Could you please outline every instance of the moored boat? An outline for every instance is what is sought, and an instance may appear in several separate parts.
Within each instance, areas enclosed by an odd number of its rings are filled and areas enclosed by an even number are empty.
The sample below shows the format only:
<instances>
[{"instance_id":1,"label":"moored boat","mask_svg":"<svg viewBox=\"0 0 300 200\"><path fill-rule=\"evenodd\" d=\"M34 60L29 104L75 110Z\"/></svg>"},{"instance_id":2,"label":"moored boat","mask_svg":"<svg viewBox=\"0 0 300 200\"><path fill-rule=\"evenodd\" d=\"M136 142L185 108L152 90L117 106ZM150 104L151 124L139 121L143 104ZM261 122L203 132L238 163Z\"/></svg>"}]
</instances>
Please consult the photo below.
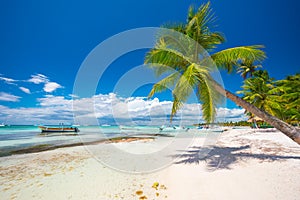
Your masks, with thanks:
<instances>
[{"instance_id":1,"label":"moored boat","mask_svg":"<svg viewBox=\"0 0 300 200\"><path fill-rule=\"evenodd\" d=\"M190 128L186 128L181 126L166 126L162 125L164 126L159 127L159 131L170 132L181 131L185 131L183 130L188 131L189 129Z\"/></svg>"},{"instance_id":2,"label":"moored boat","mask_svg":"<svg viewBox=\"0 0 300 200\"><path fill-rule=\"evenodd\" d=\"M43 132L79 132L79 129L77 127L69 126L64 126L56 127L52 126L54 127L50 126L38 126L41 130Z\"/></svg>"},{"instance_id":3,"label":"moored boat","mask_svg":"<svg viewBox=\"0 0 300 200\"><path fill-rule=\"evenodd\" d=\"M9 125L2 123L1 122L0 127L7 127Z\"/></svg>"}]
</instances>

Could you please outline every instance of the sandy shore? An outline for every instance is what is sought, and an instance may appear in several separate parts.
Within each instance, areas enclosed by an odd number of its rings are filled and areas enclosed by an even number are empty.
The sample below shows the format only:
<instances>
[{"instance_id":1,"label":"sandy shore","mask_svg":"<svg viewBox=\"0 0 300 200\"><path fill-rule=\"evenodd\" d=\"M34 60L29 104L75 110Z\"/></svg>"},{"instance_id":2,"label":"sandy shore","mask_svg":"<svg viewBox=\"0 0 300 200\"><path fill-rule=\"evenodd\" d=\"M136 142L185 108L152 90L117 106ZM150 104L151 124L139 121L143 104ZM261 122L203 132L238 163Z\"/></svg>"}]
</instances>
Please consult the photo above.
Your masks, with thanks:
<instances>
[{"instance_id":1,"label":"sandy shore","mask_svg":"<svg viewBox=\"0 0 300 200\"><path fill-rule=\"evenodd\" d=\"M251 130L230 130L221 134L216 143L209 150L205 157L199 155L199 150L203 141L194 141L187 150L178 149L174 152L169 152L171 156L181 151L180 156L169 166L155 172L136 174L121 172L114 170L100 162L83 146L71 147L36 153L9 156L0 158L0 199L99 199L103 200L118 199L169 199L173 200L194 199L282 199L290 200L300 198L300 146L279 132L262 132ZM151 145L153 141L135 141L128 143L117 143L118 147L133 147L138 148L143 145Z\"/></svg>"}]
</instances>

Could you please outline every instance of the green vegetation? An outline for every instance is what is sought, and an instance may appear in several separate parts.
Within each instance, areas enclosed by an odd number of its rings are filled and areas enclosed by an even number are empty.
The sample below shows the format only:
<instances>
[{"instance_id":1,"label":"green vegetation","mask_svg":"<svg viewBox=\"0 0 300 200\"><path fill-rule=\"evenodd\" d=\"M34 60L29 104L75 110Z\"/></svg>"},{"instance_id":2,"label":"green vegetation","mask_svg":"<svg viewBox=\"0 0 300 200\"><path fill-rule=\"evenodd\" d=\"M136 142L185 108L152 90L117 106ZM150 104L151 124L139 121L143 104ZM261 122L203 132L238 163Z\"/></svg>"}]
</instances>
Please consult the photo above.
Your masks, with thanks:
<instances>
[{"instance_id":1,"label":"green vegetation","mask_svg":"<svg viewBox=\"0 0 300 200\"><path fill-rule=\"evenodd\" d=\"M276 88L274 84L274 79L269 77L268 71L264 71L260 70L253 73L253 77L249 78L244 81L244 85L242 86L243 90L236 93L243 94L243 99L250 103L254 105L258 108L267 112L275 116L278 116L280 112L280 105L276 94L277 93L273 91L277 89ZM250 115L251 117L255 117L251 114Z\"/></svg>"},{"instance_id":2,"label":"green vegetation","mask_svg":"<svg viewBox=\"0 0 300 200\"><path fill-rule=\"evenodd\" d=\"M149 95L150 98L157 92L161 92L171 88L173 99L173 104L170 121L187 100L190 95L194 92L202 106L203 119L208 123L213 123L216 115L216 107L220 101L222 95L230 99L238 105L254 115L259 117L279 130L295 141L300 145L300 130L288 124L267 112L276 108L271 104L270 110L257 108L259 107L263 108L271 98L257 107L225 89L215 81L211 75L212 70L209 61L212 60L218 69L225 70L229 73L235 71L239 71L243 77L252 76L253 72L265 58L265 53L261 49L264 47L259 45L237 47L231 48L216 52L217 46L225 41L223 34L212 30L213 24L215 18L210 7L210 3L202 5L197 11L194 7L190 7L187 18L187 23L183 23L164 26L164 27L182 33L177 37L167 32L158 35L155 47L148 52L145 59L145 63L149 65L155 72L158 77L166 73L167 76L154 85ZM210 55L205 54L203 49L210 53ZM291 94L290 98L295 98Z\"/></svg>"},{"instance_id":3,"label":"green vegetation","mask_svg":"<svg viewBox=\"0 0 300 200\"><path fill-rule=\"evenodd\" d=\"M300 115L300 73L290 76L283 80L279 80L275 82L276 87L277 85L278 91L279 101L281 104L281 115L282 119L292 124L297 124L299 127Z\"/></svg>"},{"instance_id":4,"label":"green vegetation","mask_svg":"<svg viewBox=\"0 0 300 200\"><path fill-rule=\"evenodd\" d=\"M171 87L175 87L172 91L173 97L173 104L171 116L171 121L172 118L191 94L195 92L199 100L202 104L203 119L209 123L214 121L216 114L216 107L220 101L221 96L225 91L217 91L213 84L216 84L210 74L213 70L210 62L211 58L219 68L232 72L235 67L239 66L243 63L249 63L260 62L265 58L265 54L261 49L263 46L258 45L237 47L223 50L212 54L200 59L199 55L204 54L204 51L211 52L215 51L217 45L222 44L225 40L222 33L211 31L210 27L212 27L215 18L210 7L210 3L201 6L197 11L194 7L190 7L186 24L179 24L165 27L182 33L186 37L166 33L161 35L157 41L155 48L148 52L145 59L145 63L150 64L158 77L165 73L169 73L169 75L154 85L149 95L150 98L157 92L161 92Z\"/></svg>"},{"instance_id":5,"label":"green vegetation","mask_svg":"<svg viewBox=\"0 0 300 200\"><path fill-rule=\"evenodd\" d=\"M237 122L227 122L219 123L219 125L224 126L230 126L228 127L235 126L252 126L252 122L243 121L239 121Z\"/></svg>"},{"instance_id":6,"label":"green vegetation","mask_svg":"<svg viewBox=\"0 0 300 200\"><path fill-rule=\"evenodd\" d=\"M231 122L220 122L214 123L215 125L222 126L232 127L237 126L247 126L249 127L253 125L253 123L252 122L242 121L235 122L229 121ZM201 123L197 124L193 124L193 126L206 126L209 124L205 123Z\"/></svg>"},{"instance_id":7,"label":"green vegetation","mask_svg":"<svg viewBox=\"0 0 300 200\"><path fill-rule=\"evenodd\" d=\"M215 125L229 127L249 127L256 128L253 122L243 121L234 122L230 121L231 122L220 122L214 123ZM274 128L274 127L265 122L261 121L257 121L259 122L256 122L257 127L262 128ZM208 125L207 123L200 123L198 124L193 124L193 126L200 127L198 126L202 126L204 127Z\"/></svg>"},{"instance_id":8,"label":"green vegetation","mask_svg":"<svg viewBox=\"0 0 300 200\"><path fill-rule=\"evenodd\" d=\"M252 77L254 72L255 72L257 68L261 68L263 66L259 65L255 65L252 63L242 63L239 67L237 73L241 73L240 74L243 78L244 79L249 78L247 77Z\"/></svg>"},{"instance_id":9,"label":"green vegetation","mask_svg":"<svg viewBox=\"0 0 300 200\"><path fill-rule=\"evenodd\" d=\"M270 78L268 72L260 70L253 73L253 77L249 78L244 81L243 90L237 92L243 95L243 99L254 105L259 108L291 124L299 126L300 116L300 74L289 76L285 79L276 81L272 78ZM253 113L247 112L252 117L253 117Z\"/></svg>"}]
</instances>

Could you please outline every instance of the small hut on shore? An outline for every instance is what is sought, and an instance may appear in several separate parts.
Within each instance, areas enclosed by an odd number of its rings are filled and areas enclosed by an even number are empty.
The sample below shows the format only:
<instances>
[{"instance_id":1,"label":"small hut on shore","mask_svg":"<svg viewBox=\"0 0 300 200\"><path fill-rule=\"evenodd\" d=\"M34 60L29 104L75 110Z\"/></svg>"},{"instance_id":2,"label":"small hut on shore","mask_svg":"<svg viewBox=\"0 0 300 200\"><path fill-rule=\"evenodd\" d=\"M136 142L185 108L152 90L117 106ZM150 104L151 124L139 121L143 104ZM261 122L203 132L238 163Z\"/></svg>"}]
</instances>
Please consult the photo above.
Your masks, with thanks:
<instances>
[{"instance_id":1,"label":"small hut on shore","mask_svg":"<svg viewBox=\"0 0 300 200\"><path fill-rule=\"evenodd\" d=\"M258 121L263 122L264 120L256 116L250 118L249 119L247 122L252 122L253 124L253 128L259 128L257 124L257 122L260 122Z\"/></svg>"}]
</instances>

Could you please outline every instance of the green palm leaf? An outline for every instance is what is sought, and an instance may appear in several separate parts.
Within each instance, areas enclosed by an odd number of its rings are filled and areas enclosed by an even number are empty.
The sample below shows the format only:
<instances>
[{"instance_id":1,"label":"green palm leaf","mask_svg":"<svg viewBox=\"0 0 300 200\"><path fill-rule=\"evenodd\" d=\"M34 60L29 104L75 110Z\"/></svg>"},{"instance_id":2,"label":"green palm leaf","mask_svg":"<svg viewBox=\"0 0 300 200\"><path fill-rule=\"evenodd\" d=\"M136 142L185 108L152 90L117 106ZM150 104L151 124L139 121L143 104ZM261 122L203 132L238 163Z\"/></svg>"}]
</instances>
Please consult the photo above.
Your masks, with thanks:
<instances>
[{"instance_id":1,"label":"green palm leaf","mask_svg":"<svg viewBox=\"0 0 300 200\"><path fill-rule=\"evenodd\" d=\"M213 90L212 89L213 87L209 84L209 80L206 78L202 78L201 80L200 78L200 83L198 86L198 93L197 91L199 101L202 103L202 107L201 108L204 120L209 123L212 123L214 120L216 116L216 108L218 101L219 94L218 94Z\"/></svg>"},{"instance_id":2,"label":"green palm leaf","mask_svg":"<svg viewBox=\"0 0 300 200\"><path fill-rule=\"evenodd\" d=\"M194 7L191 6L189 9L188 14L187 24L184 33L185 34L199 43L202 47L208 51L212 50L212 49L216 48L216 45L223 43L225 40L223 34L222 34L218 32L211 32L210 27L212 27L215 21L215 17L210 6L210 2L207 3L203 5L201 5L197 12Z\"/></svg>"},{"instance_id":3,"label":"green palm leaf","mask_svg":"<svg viewBox=\"0 0 300 200\"><path fill-rule=\"evenodd\" d=\"M176 72L173 73L160 81L155 84L154 85L148 96L148 98L151 98L155 93L164 91L168 89L171 89L172 85L173 87L175 83L178 79L180 75L180 73Z\"/></svg>"},{"instance_id":4,"label":"green palm leaf","mask_svg":"<svg viewBox=\"0 0 300 200\"><path fill-rule=\"evenodd\" d=\"M185 71L180 78L175 87L173 91L173 96L174 96L179 100L177 101L185 102L190 95L193 90L193 89L198 83L198 71L194 64L191 64Z\"/></svg>"},{"instance_id":5,"label":"green palm leaf","mask_svg":"<svg viewBox=\"0 0 300 200\"><path fill-rule=\"evenodd\" d=\"M211 57L214 61L217 67L225 69L229 72L233 72L233 67L236 66L241 62L251 62L256 61L260 62L266 58L266 57L265 53L261 50L263 47L262 45L254 45L252 46L247 46L231 48L224 50L218 52L212 55L211 56Z\"/></svg>"}]
</instances>

